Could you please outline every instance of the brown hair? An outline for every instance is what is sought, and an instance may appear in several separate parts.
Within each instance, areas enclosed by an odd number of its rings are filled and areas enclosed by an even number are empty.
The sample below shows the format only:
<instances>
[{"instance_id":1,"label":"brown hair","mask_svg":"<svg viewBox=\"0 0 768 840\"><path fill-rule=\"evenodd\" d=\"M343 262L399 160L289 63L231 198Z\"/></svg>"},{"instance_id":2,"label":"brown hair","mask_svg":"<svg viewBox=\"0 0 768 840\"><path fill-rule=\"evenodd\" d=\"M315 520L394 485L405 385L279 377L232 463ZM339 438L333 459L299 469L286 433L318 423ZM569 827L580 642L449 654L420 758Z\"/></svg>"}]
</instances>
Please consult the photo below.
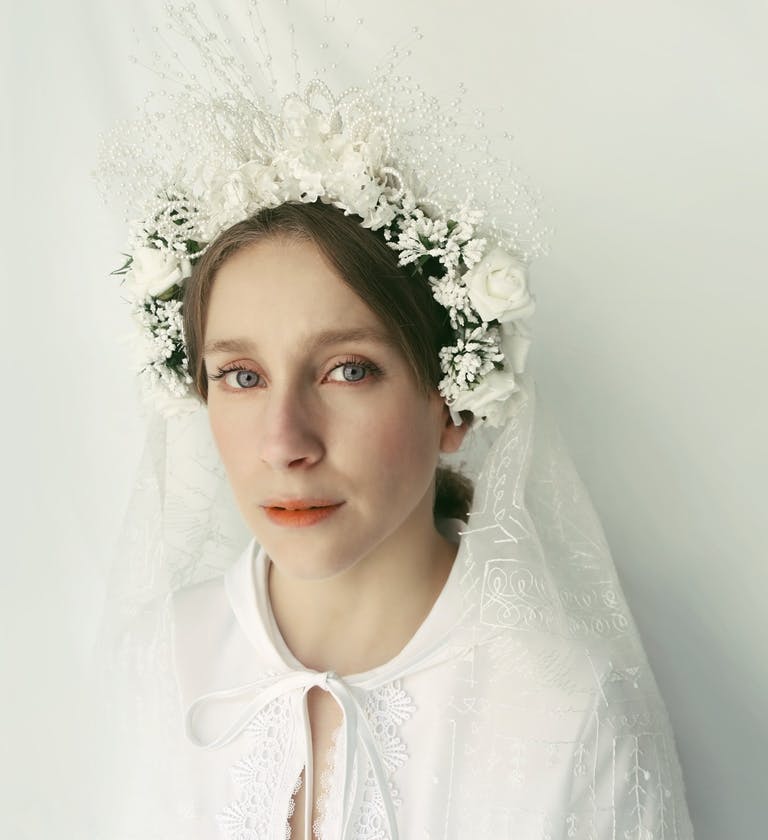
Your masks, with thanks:
<instances>
[{"instance_id":1,"label":"brown hair","mask_svg":"<svg viewBox=\"0 0 768 840\"><path fill-rule=\"evenodd\" d=\"M196 264L192 276L185 285L183 308L185 340L194 389L203 401L207 401L208 383L202 350L209 299L216 272L228 258L237 252L269 237L280 236L313 242L344 281L379 318L405 357L421 390L426 394L436 388L442 375L439 363L439 349L454 341L446 310L434 300L427 280L408 273L398 265L396 256L381 234L362 227L360 218L320 202L310 203L288 202L274 208L267 208L227 229L214 240ZM450 517L466 520L473 495L472 482L447 466L437 468L434 513L436 518Z\"/></svg>"}]
</instances>

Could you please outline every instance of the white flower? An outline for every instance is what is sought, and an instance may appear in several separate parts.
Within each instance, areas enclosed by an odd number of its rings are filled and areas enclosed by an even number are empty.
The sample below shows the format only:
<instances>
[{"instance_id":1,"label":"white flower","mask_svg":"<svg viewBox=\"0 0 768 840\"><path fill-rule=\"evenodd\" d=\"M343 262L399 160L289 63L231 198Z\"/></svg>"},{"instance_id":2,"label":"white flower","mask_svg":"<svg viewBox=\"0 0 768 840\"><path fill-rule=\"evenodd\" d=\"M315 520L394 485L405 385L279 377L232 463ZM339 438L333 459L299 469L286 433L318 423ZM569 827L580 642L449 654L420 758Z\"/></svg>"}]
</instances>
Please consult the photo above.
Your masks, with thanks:
<instances>
[{"instance_id":1,"label":"white flower","mask_svg":"<svg viewBox=\"0 0 768 840\"><path fill-rule=\"evenodd\" d=\"M502 351L506 360L505 367L515 373L520 374L524 373L527 355L531 342L531 333L523 321L506 322L501 325L501 341Z\"/></svg>"},{"instance_id":2,"label":"white flower","mask_svg":"<svg viewBox=\"0 0 768 840\"><path fill-rule=\"evenodd\" d=\"M446 252L444 244L448 236L448 230L446 222L442 219L434 220L424 215L422 211L417 210L413 216L404 220L401 224L401 231L396 242L390 246L399 251L399 265L404 266L414 262L425 256L439 257Z\"/></svg>"},{"instance_id":3,"label":"white flower","mask_svg":"<svg viewBox=\"0 0 768 840\"><path fill-rule=\"evenodd\" d=\"M181 284L186 266L182 266L181 261L169 251L146 246L141 246L135 250L128 277L130 281L130 289L138 301L150 296L157 297L174 285Z\"/></svg>"},{"instance_id":4,"label":"white flower","mask_svg":"<svg viewBox=\"0 0 768 840\"><path fill-rule=\"evenodd\" d=\"M473 238L464 244L462 248L462 259L466 267L469 269L476 265L481 259L486 244L486 240L482 238Z\"/></svg>"},{"instance_id":5,"label":"white flower","mask_svg":"<svg viewBox=\"0 0 768 840\"><path fill-rule=\"evenodd\" d=\"M451 238L460 244L468 243L474 237L474 226L465 220L461 220L456 222L455 226L451 233Z\"/></svg>"},{"instance_id":6,"label":"white flower","mask_svg":"<svg viewBox=\"0 0 768 840\"><path fill-rule=\"evenodd\" d=\"M524 264L511 255L499 248L495 248L478 264L464 275L464 280L467 285L471 302L477 312L484 321L488 322L494 319L503 322L527 318L534 312L535 302L527 287L526 270Z\"/></svg>"},{"instance_id":7,"label":"white flower","mask_svg":"<svg viewBox=\"0 0 768 840\"><path fill-rule=\"evenodd\" d=\"M331 127L327 117L309 106L306 102L296 95L290 95L284 101L281 115L287 138L293 138L304 141L305 145L310 146L314 143L319 142L322 136L330 133Z\"/></svg>"},{"instance_id":8,"label":"white flower","mask_svg":"<svg viewBox=\"0 0 768 840\"><path fill-rule=\"evenodd\" d=\"M247 217L253 200L252 189L253 176L258 177L258 173L251 173L245 166L235 171L219 174L211 186L205 203L207 218L201 226L201 234L205 241L212 241L221 230Z\"/></svg>"},{"instance_id":9,"label":"white flower","mask_svg":"<svg viewBox=\"0 0 768 840\"><path fill-rule=\"evenodd\" d=\"M327 193L323 184L323 177L321 172L307 166L302 166L302 162L298 162L291 173L296 182L297 197L301 197L302 201L307 203L311 203Z\"/></svg>"},{"instance_id":10,"label":"white flower","mask_svg":"<svg viewBox=\"0 0 768 840\"><path fill-rule=\"evenodd\" d=\"M459 425L461 421L460 412L469 409L477 418L485 418L486 425L495 426L502 425L509 415L511 406L509 398L520 390L519 386L512 371L502 370L494 370L484 376L480 382L472 390L459 392L449 407L454 424Z\"/></svg>"},{"instance_id":11,"label":"white flower","mask_svg":"<svg viewBox=\"0 0 768 840\"><path fill-rule=\"evenodd\" d=\"M457 267L462 256L462 253L459 242L451 235L446 241L443 253L440 257L440 261L447 272L453 272Z\"/></svg>"},{"instance_id":12,"label":"white flower","mask_svg":"<svg viewBox=\"0 0 768 840\"><path fill-rule=\"evenodd\" d=\"M365 220L376 208L384 188L371 173L375 170L370 161L368 144L348 142L335 148L335 156L325 167L327 174L324 180L328 195L332 197L335 204L350 212L358 215Z\"/></svg>"},{"instance_id":13,"label":"white flower","mask_svg":"<svg viewBox=\"0 0 768 840\"><path fill-rule=\"evenodd\" d=\"M250 161L240 167L239 171L249 185L251 202L265 206L276 206L286 200L284 191L279 185L276 171L274 167L262 164L255 161Z\"/></svg>"},{"instance_id":14,"label":"white flower","mask_svg":"<svg viewBox=\"0 0 768 840\"><path fill-rule=\"evenodd\" d=\"M375 230L385 227L385 235L388 229L385 226L391 225L397 215L394 207L385 198L380 197L376 206L363 221L362 226Z\"/></svg>"},{"instance_id":15,"label":"white flower","mask_svg":"<svg viewBox=\"0 0 768 840\"><path fill-rule=\"evenodd\" d=\"M472 314L468 299L467 289L458 276L449 272L445 277L430 281L434 299L448 311L452 328L457 329L459 325L459 318L464 323Z\"/></svg>"}]
</instances>

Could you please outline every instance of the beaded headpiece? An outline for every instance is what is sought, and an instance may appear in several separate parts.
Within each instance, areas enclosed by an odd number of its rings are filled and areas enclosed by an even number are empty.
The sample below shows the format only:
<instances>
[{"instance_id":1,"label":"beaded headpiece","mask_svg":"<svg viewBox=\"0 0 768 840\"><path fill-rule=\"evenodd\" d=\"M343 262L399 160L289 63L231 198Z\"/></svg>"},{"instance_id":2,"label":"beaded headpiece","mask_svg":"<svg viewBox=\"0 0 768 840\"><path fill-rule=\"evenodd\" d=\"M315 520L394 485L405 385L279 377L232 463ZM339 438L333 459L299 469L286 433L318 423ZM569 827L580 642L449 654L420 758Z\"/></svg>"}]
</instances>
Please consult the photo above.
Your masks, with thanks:
<instances>
[{"instance_id":1,"label":"beaded headpiece","mask_svg":"<svg viewBox=\"0 0 768 840\"><path fill-rule=\"evenodd\" d=\"M491 425L500 425L509 413L510 399L519 389L515 376L523 372L530 338L527 322L536 305L527 283L527 265L543 251L535 204L509 165L491 156L478 111L469 125L460 122L465 91L446 107L397 72L405 56L395 48L364 87L349 88L335 96L326 80L316 77L304 85L297 71L287 91L275 79L257 1L248 4L254 55L261 56L254 74L229 40L204 22L195 6L167 6L170 33L193 47L209 79L170 70L179 53L160 65L163 74L175 88L145 101L140 120L118 126L105 142L100 170L103 183L117 180L134 198L126 263L114 273L123 274L139 328L138 361L151 401L164 413L196 405L184 342L182 311L184 288L196 261L222 231L260 211L287 202L324 202L360 218L362 226L381 232L402 267L418 281L428 282L435 300L445 308L455 339L440 350L441 380L438 387L457 425L464 409Z\"/></svg>"}]
</instances>

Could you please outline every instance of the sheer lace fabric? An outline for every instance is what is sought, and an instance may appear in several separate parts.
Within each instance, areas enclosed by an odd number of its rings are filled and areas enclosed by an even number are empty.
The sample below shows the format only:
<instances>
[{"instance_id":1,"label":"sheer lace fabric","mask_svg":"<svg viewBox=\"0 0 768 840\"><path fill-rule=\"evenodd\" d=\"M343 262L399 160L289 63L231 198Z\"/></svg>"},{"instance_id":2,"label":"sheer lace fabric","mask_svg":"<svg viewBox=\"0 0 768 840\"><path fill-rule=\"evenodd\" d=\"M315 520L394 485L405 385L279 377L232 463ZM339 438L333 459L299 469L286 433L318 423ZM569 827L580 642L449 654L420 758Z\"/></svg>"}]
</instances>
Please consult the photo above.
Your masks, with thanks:
<instances>
[{"instance_id":1,"label":"sheer lace fabric","mask_svg":"<svg viewBox=\"0 0 768 840\"><path fill-rule=\"evenodd\" d=\"M338 797L334 797L333 792L341 789L342 782L341 773L343 757L341 751L342 728L338 727L333 733L330 747L327 754L325 768L320 778L320 788L318 798L318 818L312 823L313 836L318 840L338 836L342 824L341 803Z\"/></svg>"}]
</instances>

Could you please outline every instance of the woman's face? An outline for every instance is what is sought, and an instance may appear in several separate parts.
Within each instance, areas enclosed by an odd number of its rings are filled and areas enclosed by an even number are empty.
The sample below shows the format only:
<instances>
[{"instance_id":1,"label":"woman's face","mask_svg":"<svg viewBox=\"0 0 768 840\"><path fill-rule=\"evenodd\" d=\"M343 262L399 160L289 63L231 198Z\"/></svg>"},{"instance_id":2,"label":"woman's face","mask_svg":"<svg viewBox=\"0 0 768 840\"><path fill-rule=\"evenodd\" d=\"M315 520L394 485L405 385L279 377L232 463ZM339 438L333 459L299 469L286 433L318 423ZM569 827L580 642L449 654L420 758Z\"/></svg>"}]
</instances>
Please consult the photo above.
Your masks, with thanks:
<instances>
[{"instance_id":1,"label":"woman's face","mask_svg":"<svg viewBox=\"0 0 768 840\"><path fill-rule=\"evenodd\" d=\"M228 259L215 274L205 328L204 360L209 378L208 411L213 434L243 517L274 563L285 573L307 579L326 578L350 568L366 557L383 554L412 537L423 541L426 529L432 529L432 492L439 452L458 449L465 429L454 427L438 391L422 394L401 351L392 345L375 313L346 285L313 243L274 237L245 248ZM331 515L284 513L275 509L296 504L324 506Z\"/></svg>"}]
</instances>

